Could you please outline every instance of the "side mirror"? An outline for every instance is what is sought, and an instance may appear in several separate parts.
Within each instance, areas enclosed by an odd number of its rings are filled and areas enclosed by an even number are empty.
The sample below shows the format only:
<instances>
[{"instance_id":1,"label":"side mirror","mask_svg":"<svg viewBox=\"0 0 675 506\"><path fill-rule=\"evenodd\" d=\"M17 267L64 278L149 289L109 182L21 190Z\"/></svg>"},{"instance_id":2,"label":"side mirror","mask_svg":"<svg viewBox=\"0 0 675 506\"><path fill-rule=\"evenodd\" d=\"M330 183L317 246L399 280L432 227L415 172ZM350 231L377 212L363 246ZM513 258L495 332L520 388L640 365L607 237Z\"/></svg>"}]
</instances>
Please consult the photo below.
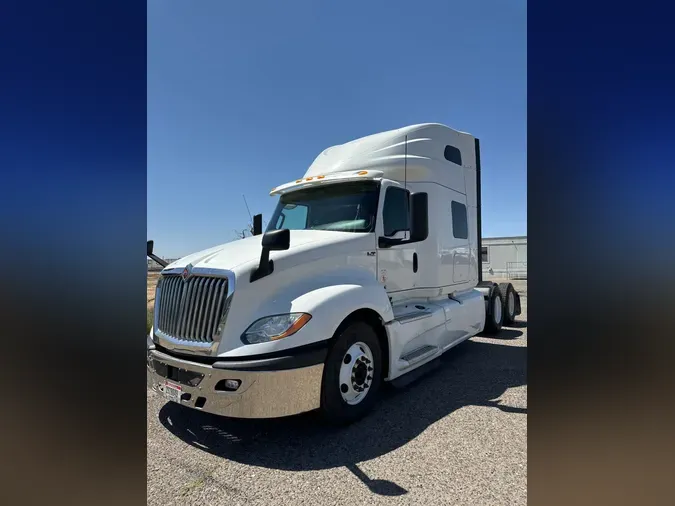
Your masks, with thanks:
<instances>
[{"instance_id":1,"label":"side mirror","mask_svg":"<svg viewBox=\"0 0 675 506\"><path fill-rule=\"evenodd\" d=\"M253 234L254 236L261 235L262 233L262 214L258 214L253 216Z\"/></svg>"},{"instance_id":2,"label":"side mirror","mask_svg":"<svg viewBox=\"0 0 675 506\"><path fill-rule=\"evenodd\" d=\"M425 240L428 236L428 193L415 193L410 195L410 222L411 226L410 235L410 242L417 242Z\"/></svg>"},{"instance_id":3,"label":"side mirror","mask_svg":"<svg viewBox=\"0 0 675 506\"><path fill-rule=\"evenodd\" d=\"M398 232L390 237L385 237L383 236L378 238L378 248L388 248L395 245L400 244L407 242L404 238L406 234L403 232Z\"/></svg>"},{"instance_id":4,"label":"side mirror","mask_svg":"<svg viewBox=\"0 0 675 506\"><path fill-rule=\"evenodd\" d=\"M272 251L287 250L290 246L290 229L282 229L280 230L276 230L270 231L264 234L262 240L262 244L263 248Z\"/></svg>"},{"instance_id":5,"label":"side mirror","mask_svg":"<svg viewBox=\"0 0 675 506\"><path fill-rule=\"evenodd\" d=\"M269 259L269 251L275 251L288 250L290 246L290 229L282 229L266 232L262 238L262 249L258 268L252 272L250 282L253 282L272 273L274 269L274 264Z\"/></svg>"},{"instance_id":6,"label":"side mirror","mask_svg":"<svg viewBox=\"0 0 675 506\"><path fill-rule=\"evenodd\" d=\"M399 244L404 244L418 242L425 240L428 236L428 193L416 193L410 195L409 199L410 219L410 232L409 239L405 240L401 238L397 237L398 233L392 237L378 237L378 246L381 248L387 248Z\"/></svg>"},{"instance_id":7,"label":"side mirror","mask_svg":"<svg viewBox=\"0 0 675 506\"><path fill-rule=\"evenodd\" d=\"M151 258L153 260L157 263L162 267L166 267L169 263L165 261L157 256L153 254L154 245L154 241L152 240L148 240L147 243L147 257Z\"/></svg>"}]
</instances>

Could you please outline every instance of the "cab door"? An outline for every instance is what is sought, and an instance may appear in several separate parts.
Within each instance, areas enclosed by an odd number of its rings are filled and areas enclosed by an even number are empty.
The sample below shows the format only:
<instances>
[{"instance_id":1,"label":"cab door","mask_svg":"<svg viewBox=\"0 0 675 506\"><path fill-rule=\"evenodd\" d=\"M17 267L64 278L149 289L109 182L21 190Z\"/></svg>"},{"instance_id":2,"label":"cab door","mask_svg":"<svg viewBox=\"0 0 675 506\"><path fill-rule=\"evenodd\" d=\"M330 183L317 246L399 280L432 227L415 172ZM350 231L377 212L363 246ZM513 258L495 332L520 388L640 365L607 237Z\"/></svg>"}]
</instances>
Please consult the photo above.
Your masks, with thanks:
<instances>
[{"instance_id":1,"label":"cab door","mask_svg":"<svg viewBox=\"0 0 675 506\"><path fill-rule=\"evenodd\" d=\"M405 298L405 291L415 288L417 264L415 244L404 244L382 247L378 242L378 279L388 293L398 299ZM376 229L378 237L408 240L410 231L409 192L401 186L383 182L378 215L382 218L378 220Z\"/></svg>"}]
</instances>

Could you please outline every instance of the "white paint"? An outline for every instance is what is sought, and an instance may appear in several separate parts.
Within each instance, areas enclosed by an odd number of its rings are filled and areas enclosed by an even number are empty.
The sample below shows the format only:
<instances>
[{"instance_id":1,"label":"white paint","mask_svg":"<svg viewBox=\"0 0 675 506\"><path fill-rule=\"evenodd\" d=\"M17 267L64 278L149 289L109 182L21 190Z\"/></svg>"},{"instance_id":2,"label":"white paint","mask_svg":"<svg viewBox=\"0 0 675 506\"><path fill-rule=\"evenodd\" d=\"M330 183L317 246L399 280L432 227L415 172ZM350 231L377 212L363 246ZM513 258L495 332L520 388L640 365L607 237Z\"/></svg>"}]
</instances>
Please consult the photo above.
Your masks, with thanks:
<instances>
[{"instance_id":1,"label":"white paint","mask_svg":"<svg viewBox=\"0 0 675 506\"><path fill-rule=\"evenodd\" d=\"M320 230L291 230L290 250L270 252L275 272L251 284L250 273L257 268L261 250L261 236L252 237L218 246L186 257L171 264L168 268L182 267L190 263L195 267L230 270L236 274L236 286L227 320L216 354L225 357L243 357L292 348L331 338L342 321L352 312L362 309L373 310L386 325L390 351L388 379L392 379L427 362L483 329L486 317L484 295L477 290L476 183L474 137L437 124L424 124L386 132L329 148L319 155L303 177L273 189L275 195L314 185L336 184L357 179L379 180L381 189L375 233L357 233ZM386 188L404 187L411 192L427 192L429 199L429 236L425 241L379 249L377 238L383 234L382 209ZM306 312L313 317L299 332L281 340L245 346L239 337L253 322L262 317L291 312ZM460 240L452 235L451 200L467 205L469 238ZM444 148L449 144L461 150L463 166L458 166L444 159ZM420 269L413 273L413 256L416 252Z\"/></svg>"},{"instance_id":2,"label":"white paint","mask_svg":"<svg viewBox=\"0 0 675 506\"><path fill-rule=\"evenodd\" d=\"M470 290L453 295L454 299L444 298L431 301L425 300L416 301L412 300L395 307L394 311L404 314L416 305L421 305L433 314L429 317L407 323L399 323L396 319L387 325L390 343L390 373L388 379L393 379L434 359L444 352L481 331L485 324L486 313L482 295L477 290ZM432 346L436 348L436 352L415 363L413 367L400 357L425 346Z\"/></svg>"}]
</instances>

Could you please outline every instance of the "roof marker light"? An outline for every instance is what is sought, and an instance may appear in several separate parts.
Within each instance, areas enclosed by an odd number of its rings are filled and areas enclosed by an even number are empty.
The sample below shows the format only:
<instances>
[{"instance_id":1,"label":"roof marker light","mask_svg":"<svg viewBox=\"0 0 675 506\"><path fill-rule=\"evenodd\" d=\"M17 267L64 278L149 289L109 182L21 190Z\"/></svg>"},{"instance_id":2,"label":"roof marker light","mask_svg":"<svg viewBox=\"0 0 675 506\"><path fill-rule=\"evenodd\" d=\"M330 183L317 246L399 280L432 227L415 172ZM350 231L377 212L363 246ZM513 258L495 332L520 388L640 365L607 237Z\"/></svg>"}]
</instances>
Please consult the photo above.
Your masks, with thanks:
<instances>
[{"instance_id":1,"label":"roof marker light","mask_svg":"<svg viewBox=\"0 0 675 506\"><path fill-rule=\"evenodd\" d=\"M304 180L309 181L313 180L313 177L311 177L307 178Z\"/></svg>"},{"instance_id":2,"label":"roof marker light","mask_svg":"<svg viewBox=\"0 0 675 506\"><path fill-rule=\"evenodd\" d=\"M294 182L298 183L302 182L302 179L299 179Z\"/></svg>"},{"instance_id":3,"label":"roof marker light","mask_svg":"<svg viewBox=\"0 0 675 506\"><path fill-rule=\"evenodd\" d=\"M360 171L356 174L359 175L365 175L369 172L367 171L363 170L365 171Z\"/></svg>"},{"instance_id":4,"label":"roof marker light","mask_svg":"<svg viewBox=\"0 0 675 506\"><path fill-rule=\"evenodd\" d=\"M326 177L323 175L319 175L321 176L317 176L317 179L322 179Z\"/></svg>"}]
</instances>

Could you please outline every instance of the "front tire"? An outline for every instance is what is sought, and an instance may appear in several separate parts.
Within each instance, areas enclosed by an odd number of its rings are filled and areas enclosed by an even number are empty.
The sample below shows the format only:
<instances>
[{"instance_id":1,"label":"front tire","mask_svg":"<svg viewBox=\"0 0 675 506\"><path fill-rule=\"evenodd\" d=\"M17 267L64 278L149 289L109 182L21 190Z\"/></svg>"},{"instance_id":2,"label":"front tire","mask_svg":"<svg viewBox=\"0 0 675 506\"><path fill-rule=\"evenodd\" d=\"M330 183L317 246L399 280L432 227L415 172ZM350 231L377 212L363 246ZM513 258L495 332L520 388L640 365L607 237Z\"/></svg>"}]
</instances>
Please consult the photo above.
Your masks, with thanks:
<instances>
[{"instance_id":1,"label":"front tire","mask_svg":"<svg viewBox=\"0 0 675 506\"><path fill-rule=\"evenodd\" d=\"M382 379L382 352L377 335L373 328L365 322L358 321L352 323L340 333L328 354L324 368L321 395L321 412L329 422L337 424L348 424L362 418L372 407L375 402Z\"/></svg>"}]
</instances>

